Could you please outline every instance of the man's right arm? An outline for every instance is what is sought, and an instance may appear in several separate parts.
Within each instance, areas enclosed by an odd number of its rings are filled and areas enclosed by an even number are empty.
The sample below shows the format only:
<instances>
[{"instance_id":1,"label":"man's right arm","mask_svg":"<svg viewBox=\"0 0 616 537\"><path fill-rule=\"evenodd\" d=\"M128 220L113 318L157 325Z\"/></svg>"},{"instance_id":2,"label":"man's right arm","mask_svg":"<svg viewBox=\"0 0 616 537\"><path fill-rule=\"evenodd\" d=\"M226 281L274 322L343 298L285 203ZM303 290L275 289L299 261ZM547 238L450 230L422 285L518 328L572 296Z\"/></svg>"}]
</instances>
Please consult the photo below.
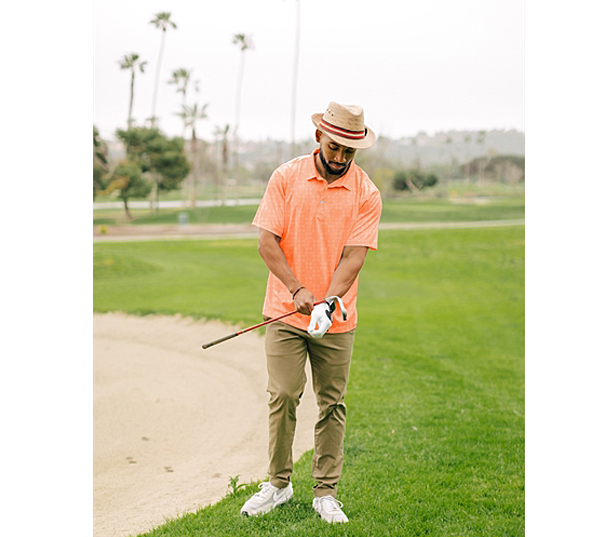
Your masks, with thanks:
<instances>
[{"instance_id":1,"label":"man's right arm","mask_svg":"<svg viewBox=\"0 0 616 537\"><path fill-rule=\"evenodd\" d=\"M292 295L295 294L294 301L294 305L299 312L308 315L312 312L313 306L315 299L311 292L304 288L292 271L279 244L280 237L271 232L261 228L259 232L258 250L266 265L269 269L278 279L282 281Z\"/></svg>"}]
</instances>

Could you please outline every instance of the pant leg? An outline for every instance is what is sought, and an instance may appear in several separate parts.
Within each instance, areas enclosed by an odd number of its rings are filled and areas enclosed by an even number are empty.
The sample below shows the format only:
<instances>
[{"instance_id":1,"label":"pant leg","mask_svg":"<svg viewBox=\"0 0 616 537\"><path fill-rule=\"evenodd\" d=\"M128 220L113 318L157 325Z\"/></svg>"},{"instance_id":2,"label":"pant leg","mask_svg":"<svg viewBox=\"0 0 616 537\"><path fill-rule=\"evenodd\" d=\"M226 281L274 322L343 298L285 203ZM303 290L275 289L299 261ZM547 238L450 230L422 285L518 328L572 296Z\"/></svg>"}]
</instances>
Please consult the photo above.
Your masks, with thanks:
<instances>
[{"instance_id":1,"label":"pant leg","mask_svg":"<svg viewBox=\"0 0 616 537\"><path fill-rule=\"evenodd\" d=\"M269 468L270 482L277 487L284 487L289 484L293 468L292 448L296 425L296 408L303 393L306 381L305 369L307 350L306 340L298 330L281 322L273 322L266 327L266 353L267 357L269 404Z\"/></svg>"},{"instance_id":2,"label":"pant leg","mask_svg":"<svg viewBox=\"0 0 616 537\"><path fill-rule=\"evenodd\" d=\"M315 426L315 445L312 468L312 474L317 483L314 489L315 496L336 495L338 483L341 475L343 463L343 445L346 422L346 407L344 400L349 377L354 336L354 331L342 334L327 334L321 339L309 339L308 344L313 380L313 386L319 409L318 421Z\"/></svg>"}]
</instances>

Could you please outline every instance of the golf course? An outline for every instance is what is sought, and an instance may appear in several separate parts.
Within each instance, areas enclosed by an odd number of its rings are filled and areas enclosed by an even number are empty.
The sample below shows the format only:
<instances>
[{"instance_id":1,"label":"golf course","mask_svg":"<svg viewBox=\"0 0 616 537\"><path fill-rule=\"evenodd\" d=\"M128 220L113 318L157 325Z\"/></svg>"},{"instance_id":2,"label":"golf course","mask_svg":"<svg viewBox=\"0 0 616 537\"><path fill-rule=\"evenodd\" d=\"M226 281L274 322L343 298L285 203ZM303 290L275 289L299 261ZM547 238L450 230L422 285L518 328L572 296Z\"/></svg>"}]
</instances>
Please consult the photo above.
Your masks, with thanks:
<instances>
[{"instance_id":1,"label":"golf course","mask_svg":"<svg viewBox=\"0 0 616 537\"><path fill-rule=\"evenodd\" d=\"M312 510L311 450L301 455L293 473L294 495L290 502L263 517L239 517L241 505L258 490L258 481L245 483L228 474L228 494L216 503L171 520L143 535L148 537L195 536L349 536L512 537L524 535L524 455L525 229L523 224L501 226L380 230L378 252L369 252L359 278L358 323L346 404L348 408L344 469L337 493L349 518L349 524L327 525ZM94 312L121 312L132 316L161 315L227 323L244 328L262 322L261 311L268 271L257 251L257 239L161 240L94 243ZM440 200L385 199L381 223L450 223L524 219L524 199L518 197L463 204ZM257 206L190 210L190 223L250 223ZM168 210L155 215L135 211L132 225L177 224L179 211ZM122 211L95 211L94 226L118 224Z\"/></svg>"}]
</instances>

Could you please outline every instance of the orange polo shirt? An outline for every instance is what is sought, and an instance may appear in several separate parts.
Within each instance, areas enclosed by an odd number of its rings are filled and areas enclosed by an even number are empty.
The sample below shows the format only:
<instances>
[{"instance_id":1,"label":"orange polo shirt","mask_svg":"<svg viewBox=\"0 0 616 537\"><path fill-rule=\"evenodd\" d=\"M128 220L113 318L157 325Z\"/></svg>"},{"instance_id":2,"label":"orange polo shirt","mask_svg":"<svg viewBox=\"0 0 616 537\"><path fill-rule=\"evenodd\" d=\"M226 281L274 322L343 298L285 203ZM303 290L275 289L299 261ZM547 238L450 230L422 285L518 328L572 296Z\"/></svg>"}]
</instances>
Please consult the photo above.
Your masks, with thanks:
<instances>
[{"instance_id":1,"label":"orange polo shirt","mask_svg":"<svg viewBox=\"0 0 616 537\"><path fill-rule=\"evenodd\" d=\"M345 246L365 246L373 250L377 249L379 221L382 209L382 202L378 189L363 170L353 160L346 174L329 185L319 174L312 157L319 153L319 148L311 154L299 157L282 165L273 172L252 224L281 237L279 244L291 269L300 282L320 301L324 298ZM292 295L278 278L270 272L268 279L263 312L265 316L273 318L295 310ZM343 333L354 329L357 324L356 306L358 283L358 277L342 299L348 311L348 320L343 322L338 309L333 316L333 324L328 333ZM298 313L281 320L285 323L306 331L311 317Z\"/></svg>"}]
</instances>

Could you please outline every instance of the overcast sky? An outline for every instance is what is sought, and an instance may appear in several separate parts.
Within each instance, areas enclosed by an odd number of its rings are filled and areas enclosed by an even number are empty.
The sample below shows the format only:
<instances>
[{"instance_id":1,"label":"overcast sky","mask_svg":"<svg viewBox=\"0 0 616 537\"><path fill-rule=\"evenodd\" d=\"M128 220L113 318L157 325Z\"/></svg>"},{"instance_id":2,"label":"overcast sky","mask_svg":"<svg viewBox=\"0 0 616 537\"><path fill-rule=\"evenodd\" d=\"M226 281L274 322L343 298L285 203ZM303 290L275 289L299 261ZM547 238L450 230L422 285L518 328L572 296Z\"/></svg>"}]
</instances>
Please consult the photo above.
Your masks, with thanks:
<instances>
[{"instance_id":1,"label":"overcast sky","mask_svg":"<svg viewBox=\"0 0 616 537\"><path fill-rule=\"evenodd\" d=\"M428 2L406 2L398 0L301 0L301 32L297 100L296 139L312 136L311 113L322 112L331 100L364 106L366 124L380 134L396 137L453 129L524 129L523 94L524 25L522 0L432 0ZM158 11L169 11L178 28L166 32L157 105L161 128L173 136L182 132L181 120L172 114L180 110L180 96L168 82L174 69L182 67L191 70L192 78L200 81L199 95L189 88L188 102L208 103L208 119L198 125L198 135L210 139L215 125L234 124L240 51L232 42L235 33L251 35L256 49L247 52L243 79L239 131L241 138L291 140L291 96L297 0L226 0L222 2L127 0L95 0L94 5L94 122L106 139L112 137L116 128L126 126L129 102L130 72L119 68L119 60L126 54L136 52L147 63L145 73L136 75L133 116L140 125L151 115L154 81L162 32L149 22Z\"/></svg>"}]
</instances>

